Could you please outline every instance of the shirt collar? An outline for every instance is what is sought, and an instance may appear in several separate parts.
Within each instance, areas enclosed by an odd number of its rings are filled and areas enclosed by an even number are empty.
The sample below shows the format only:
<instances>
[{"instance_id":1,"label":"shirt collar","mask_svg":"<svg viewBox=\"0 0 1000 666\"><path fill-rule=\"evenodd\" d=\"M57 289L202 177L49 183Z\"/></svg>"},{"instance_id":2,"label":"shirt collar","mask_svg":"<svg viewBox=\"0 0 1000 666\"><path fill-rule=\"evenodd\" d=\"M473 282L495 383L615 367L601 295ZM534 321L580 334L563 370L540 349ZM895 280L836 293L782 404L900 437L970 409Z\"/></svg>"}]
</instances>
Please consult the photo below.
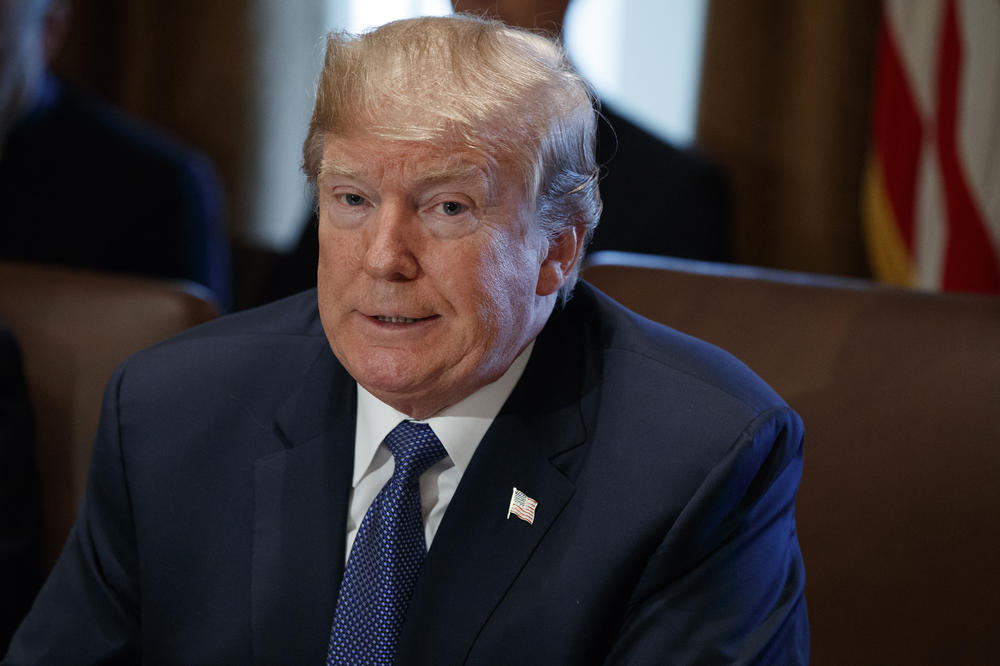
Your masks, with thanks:
<instances>
[{"instance_id":1,"label":"shirt collar","mask_svg":"<svg viewBox=\"0 0 1000 666\"><path fill-rule=\"evenodd\" d=\"M478 445L523 373L534 345L533 340L500 378L426 420L443 445L453 464L463 473L471 460ZM352 487L356 487L372 466L382 441L396 425L410 417L381 401L358 383L358 392L354 465Z\"/></svg>"}]
</instances>

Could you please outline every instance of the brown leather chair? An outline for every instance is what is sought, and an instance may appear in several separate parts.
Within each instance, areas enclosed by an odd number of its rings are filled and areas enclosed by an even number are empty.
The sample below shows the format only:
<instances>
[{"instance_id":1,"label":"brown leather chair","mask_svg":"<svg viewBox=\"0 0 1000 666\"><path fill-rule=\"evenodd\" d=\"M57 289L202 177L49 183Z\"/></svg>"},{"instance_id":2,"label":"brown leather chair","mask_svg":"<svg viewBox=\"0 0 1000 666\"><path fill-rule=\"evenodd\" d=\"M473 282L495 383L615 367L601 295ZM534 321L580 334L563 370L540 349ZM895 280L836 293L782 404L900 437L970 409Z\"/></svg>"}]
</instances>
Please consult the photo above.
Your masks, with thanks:
<instances>
[{"instance_id":1,"label":"brown leather chair","mask_svg":"<svg viewBox=\"0 0 1000 666\"><path fill-rule=\"evenodd\" d=\"M28 391L34 413L36 453L42 483L46 565L51 566L60 551L74 519L77 503L85 486L91 448L95 437L104 387L115 367L132 353L216 316L218 311L207 291L197 285L18 263L0 262L0 319L11 329L21 345Z\"/></svg>"},{"instance_id":2,"label":"brown leather chair","mask_svg":"<svg viewBox=\"0 0 1000 666\"><path fill-rule=\"evenodd\" d=\"M867 282L648 256L608 253L592 257L583 277L632 310L730 350L763 377L802 415L806 426L805 466L797 506L798 531L805 559L813 664L994 664L1000 654L1000 521L993 512L1000 508L1000 298L934 294L879 287Z\"/></svg>"}]
</instances>

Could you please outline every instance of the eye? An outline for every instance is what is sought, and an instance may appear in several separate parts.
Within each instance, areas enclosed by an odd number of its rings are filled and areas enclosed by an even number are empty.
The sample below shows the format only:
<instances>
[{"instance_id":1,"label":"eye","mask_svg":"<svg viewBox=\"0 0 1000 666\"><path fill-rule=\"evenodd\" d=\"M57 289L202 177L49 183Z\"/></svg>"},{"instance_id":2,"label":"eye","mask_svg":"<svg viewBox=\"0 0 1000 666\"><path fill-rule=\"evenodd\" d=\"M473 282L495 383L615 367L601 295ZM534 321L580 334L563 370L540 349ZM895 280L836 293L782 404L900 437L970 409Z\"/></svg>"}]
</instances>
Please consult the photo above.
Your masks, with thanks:
<instances>
[{"instance_id":1,"label":"eye","mask_svg":"<svg viewBox=\"0 0 1000 666\"><path fill-rule=\"evenodd\" d=\"M366 202L365 198L358 194L354 193L348 193L340 195L340 197L342 202L349 206L355 207L358 206L363 206Z\"/></svg>"},{"instance_id":2,"label":"eye","mask_svg":"<svg viewBox=\"0 0 1000 666\"><path fill-rule=\"evenodd\" d=\"M456 216L461 214L467 210L465 205L456 201L447 201L439 204L442 213L448 216Z\"/></svg>"}]
</instances>

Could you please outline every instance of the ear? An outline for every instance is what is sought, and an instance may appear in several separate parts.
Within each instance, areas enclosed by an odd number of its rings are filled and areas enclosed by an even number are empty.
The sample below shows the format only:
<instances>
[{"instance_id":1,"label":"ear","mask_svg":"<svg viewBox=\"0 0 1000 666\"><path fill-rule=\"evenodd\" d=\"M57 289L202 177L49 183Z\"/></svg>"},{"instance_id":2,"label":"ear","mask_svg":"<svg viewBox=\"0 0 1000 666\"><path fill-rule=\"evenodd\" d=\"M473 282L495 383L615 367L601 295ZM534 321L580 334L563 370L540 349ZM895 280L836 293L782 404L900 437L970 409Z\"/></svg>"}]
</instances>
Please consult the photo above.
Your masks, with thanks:
<instances>
[{"instance_id":1,"label":"ear","mask_svg":"<svg viewBox=\"0 0 1000 666\"><path fill-rule=\"evenodd\" d=\"M548 296L558 291L571 276L583 249L584 229L582 225L576 225L567 228L555 239L549 244L547 253L540 266L538 280L536 287L536 294L540 296Z\"/></svg>"}]
</instances>

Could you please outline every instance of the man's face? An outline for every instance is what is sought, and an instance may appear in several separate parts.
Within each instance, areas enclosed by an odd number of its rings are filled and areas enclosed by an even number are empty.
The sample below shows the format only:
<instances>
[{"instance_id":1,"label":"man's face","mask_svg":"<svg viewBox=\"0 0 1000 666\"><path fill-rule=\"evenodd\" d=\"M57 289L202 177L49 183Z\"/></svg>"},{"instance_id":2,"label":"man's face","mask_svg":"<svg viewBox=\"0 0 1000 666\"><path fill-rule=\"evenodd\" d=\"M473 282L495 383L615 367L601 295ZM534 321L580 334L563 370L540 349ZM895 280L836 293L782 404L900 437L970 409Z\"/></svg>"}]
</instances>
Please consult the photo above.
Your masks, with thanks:
<instances>
[{"instance_id":1,"label":"man's face","mask_svg":"<svg viewBox=\"0 0 1000 666\"><path fill-rule=\"evenodd\" d=\"M382 400L415 418L425 418L497 379L542 328L564 278L563 263L550 257L548 244L535 229L532 204L527 199L521 179L508 165L490 165L483 155L445 150L426 143L383 140L361 132L327 139L318 181L320 258L318 270L319 306L324 329L336 356L359 383Z\"/></svg>"}]
</instances>

